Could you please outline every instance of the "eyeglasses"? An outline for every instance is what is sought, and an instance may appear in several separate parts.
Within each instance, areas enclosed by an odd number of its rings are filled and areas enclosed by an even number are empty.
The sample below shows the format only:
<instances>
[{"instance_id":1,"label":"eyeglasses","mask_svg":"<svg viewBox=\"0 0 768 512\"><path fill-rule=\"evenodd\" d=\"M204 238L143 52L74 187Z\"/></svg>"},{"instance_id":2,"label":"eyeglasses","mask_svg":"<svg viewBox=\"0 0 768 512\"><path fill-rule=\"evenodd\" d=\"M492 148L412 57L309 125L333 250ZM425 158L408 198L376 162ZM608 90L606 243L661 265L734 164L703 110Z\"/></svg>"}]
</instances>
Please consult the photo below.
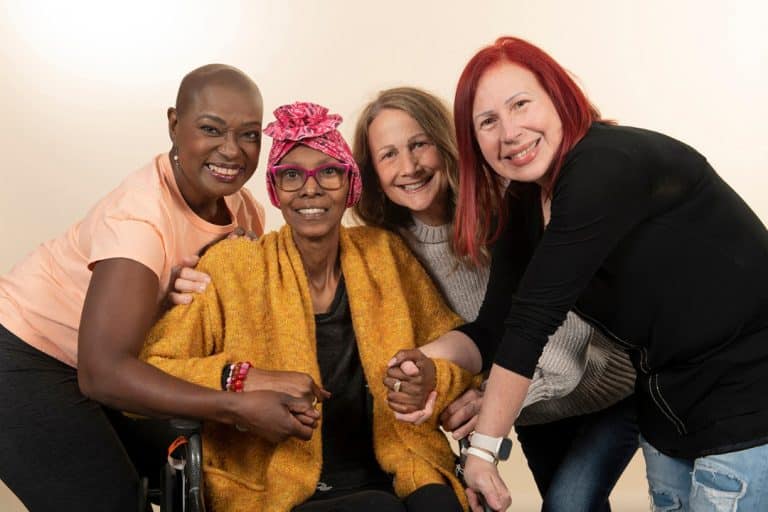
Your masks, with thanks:
<instances>
[{"instance_id":1,"label":"eyeglasses","mask_svg":"<svg viewBox=\"0 0 768 512\"><path fill-rule=\"evenodd\" d=\"M285 192L292 192L300 190L310 177L314 177L319 186L325 190L337 190L343 187L352 168L352 165L341 163L332 163L319 166L313 169L307 169L294 165L280 165L274 166L269 169L274 184L280 189Z\"/></svg>"}]
</instances>

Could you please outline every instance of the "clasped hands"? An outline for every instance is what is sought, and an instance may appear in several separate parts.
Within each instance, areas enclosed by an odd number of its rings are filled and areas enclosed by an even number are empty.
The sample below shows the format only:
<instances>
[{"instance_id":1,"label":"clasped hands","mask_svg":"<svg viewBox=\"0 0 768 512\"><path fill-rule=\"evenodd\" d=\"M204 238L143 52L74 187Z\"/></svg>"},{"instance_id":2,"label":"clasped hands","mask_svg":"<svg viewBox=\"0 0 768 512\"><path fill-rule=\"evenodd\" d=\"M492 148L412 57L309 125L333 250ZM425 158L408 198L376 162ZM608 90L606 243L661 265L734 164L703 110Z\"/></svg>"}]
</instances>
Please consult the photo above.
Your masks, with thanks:
<instances>
[{"instance_id":1,"label":"clasped hands","mask_svg":"<svg viewBox=\"0 0 768 512\"><path fill-rule=\"evenodd\" d=\"M290 437L295 437L302 440L310 440L317 426L320 414L316 407L317 403L330 397L330 393L316 384L312 377L304 373L292 371L275 371L250 368L244 382L243 393L226 393L226 400L233 401L233 413L231 421L238 430L250 432L272 443L279 443Z\"/></svg>"},{"instance_id":2,"label":"clasped hands","mask_svg":"<svg viewBox=\"0 0 768 512\"><path fill-rule=\"evenodd\" d=\"M417 349L400 350L388 363L383 382L388 391L387 396L388 405L395 413L395 417L399 420L418 425L428 420L433 414L437 396L436 388L436 367L433 361Z\"/></svg>"},{"instance_id":3,"label":"clasped hands","mask_svg":"<svg viewBox=\"0 0 768 512\"><path fill-rule=\"evenodd\" d=\"M432 360L417 349L400 350L389 362L384 379L384 384L389 390L387 397L389 405L398 420L418 424L422 423L431 417L434 412L437 395L436 388L436 367ZM465 437L474 430L483 399L483 390L475 388L466 391L449 405L440 413L439 424L457 440Z\"/></svg>"}]
</instances>

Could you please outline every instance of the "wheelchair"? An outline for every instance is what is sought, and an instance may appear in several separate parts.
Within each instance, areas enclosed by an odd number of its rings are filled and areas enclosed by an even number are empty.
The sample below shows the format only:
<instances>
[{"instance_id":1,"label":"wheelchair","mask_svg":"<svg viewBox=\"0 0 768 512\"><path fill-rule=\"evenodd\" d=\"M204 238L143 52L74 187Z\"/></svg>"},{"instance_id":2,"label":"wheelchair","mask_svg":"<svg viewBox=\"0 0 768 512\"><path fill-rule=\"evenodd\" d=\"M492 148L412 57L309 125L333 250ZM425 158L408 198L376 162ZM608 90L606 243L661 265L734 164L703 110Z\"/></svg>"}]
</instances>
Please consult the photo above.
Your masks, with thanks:
<instances>
[{"instance_id":1,"label":"wheelchair","mask_svg":"<svg viewBox=\"0 0 768 512\"><path fill-rule=\"evenodd\" d=\"M160 480L160 488L149 488L149 479L146 475L140 479L139 500L139 512L152 512L151 504L159 505L160 512L206 512L203 489L204 481L202 467L202 439L201 434L202 424L199 420L177 419L169 420L170 427L177 437L173 444L168 448L168 459L164 467Z\"/></svg>"},{"instance_id":2,"label":"wheelchair","mask_svg":"<svg viewBox=\"0 0 768 512\"><path fill-rule=\"evenodd\" d=\"M183 419L169 419L171 428L178 437L169 449L168 459L163 472L160 489L149 489L147 476L140 480L140 499L139 512L151 512L151 503L159 505L161 512L206 512L204 500L204 489L202 441L201 432L202 426L200 421ZM455 471L457 477L463 482L463 463L466 455L458 455ZM464 438L459 441L460 453L469 445L468 439ZM493 512L487 505L483 504L484 512Z\"/></svg>"},{"instance_id":3,"label":"wheelchair","mask_svg":"<svg viewBox=\"0 0 768 512\"><path fill-rule=\"evenodd\" d=\"M173 419L169 420L171 428L178 437L169 449L168 460L165 465L161 481L161 488L149 489L148 478L144 476L140 481L139 512L151 512L153 503L160 506L160 512L206 512L204 497L202 425L199 420ZM464 481L462 468L466 455L458 455L456 462L456 475L462 482ZM460 451L469 446L469 440L465 437L459 441ZM491 508L483 503L483 511L492 512Z\"/></svg>"}]
</instances>

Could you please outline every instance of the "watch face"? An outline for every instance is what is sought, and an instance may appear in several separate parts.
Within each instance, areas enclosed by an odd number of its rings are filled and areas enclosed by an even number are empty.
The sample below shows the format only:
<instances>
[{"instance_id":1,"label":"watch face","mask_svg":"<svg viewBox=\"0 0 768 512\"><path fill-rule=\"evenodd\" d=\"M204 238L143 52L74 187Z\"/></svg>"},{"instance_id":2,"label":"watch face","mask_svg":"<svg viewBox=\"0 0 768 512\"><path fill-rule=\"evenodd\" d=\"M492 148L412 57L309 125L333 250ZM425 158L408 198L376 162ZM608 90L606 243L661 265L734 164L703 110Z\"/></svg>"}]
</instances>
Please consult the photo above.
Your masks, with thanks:
<instances>
[{"instance_id":1,"label":"watch face","mask_svg":"<svg viewBox=\"0 0 768 512\"><path fill-rule=\"evenodd\" d=\"M498 454L498 460L507 460L511 453L512 446L512 442L509 438L504 438L501 443Z\"/></svg>"}]
</instances>

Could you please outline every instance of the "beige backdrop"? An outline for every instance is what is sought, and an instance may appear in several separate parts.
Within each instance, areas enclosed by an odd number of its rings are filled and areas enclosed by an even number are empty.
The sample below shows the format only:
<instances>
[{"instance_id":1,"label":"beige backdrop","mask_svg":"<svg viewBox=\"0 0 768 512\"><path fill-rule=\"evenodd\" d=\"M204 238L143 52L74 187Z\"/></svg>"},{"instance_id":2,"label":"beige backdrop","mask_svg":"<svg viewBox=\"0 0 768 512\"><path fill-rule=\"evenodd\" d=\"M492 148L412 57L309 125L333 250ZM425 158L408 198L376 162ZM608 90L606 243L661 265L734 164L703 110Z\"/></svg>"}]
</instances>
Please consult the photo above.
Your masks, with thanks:
<instances>
[{"instance_id":1,"label":"beige backdrop","mask_svg":"<svg viewBox=\"0 0 768 512\"><path fill-rule=\"evenodd\" d=\"M128 173L169 147L164 116L184 72L208 62L225 62L242 68L262 86L268 114L278 105L300 99L321 102L346 117L341 130L348 136L362 104L383 88L403 84L423 86L451 100L462 64L480 47L502 34L518 35L539 44L575 74L604 115L628 124L659 130L686 141L704 153L725 178L766 221L768 215L768 149L764 122L768 115L768 38L764 35L765 3L760 1L647 0L640 2L597 0L570 2L549 0L447 1L388 0L377 2L335 0L197 1L134 0L130 2L0 0L0 125L4 166L0 191L0 272L4 272L40 242L61 232ZM504 468L516 500L514 510L535 510L536 494L520 453ZM619 512L645 509L642 463L635 461L615 492ZM260 171L249 186L268 208L268 227L277 228L283 220L268 204ZM9 493L0 487L0 510L21 510Z\"/></svg>"}]
</instances>

